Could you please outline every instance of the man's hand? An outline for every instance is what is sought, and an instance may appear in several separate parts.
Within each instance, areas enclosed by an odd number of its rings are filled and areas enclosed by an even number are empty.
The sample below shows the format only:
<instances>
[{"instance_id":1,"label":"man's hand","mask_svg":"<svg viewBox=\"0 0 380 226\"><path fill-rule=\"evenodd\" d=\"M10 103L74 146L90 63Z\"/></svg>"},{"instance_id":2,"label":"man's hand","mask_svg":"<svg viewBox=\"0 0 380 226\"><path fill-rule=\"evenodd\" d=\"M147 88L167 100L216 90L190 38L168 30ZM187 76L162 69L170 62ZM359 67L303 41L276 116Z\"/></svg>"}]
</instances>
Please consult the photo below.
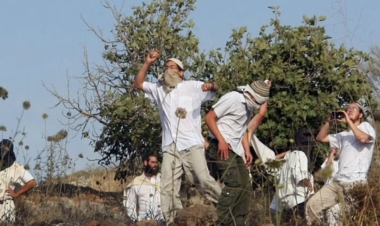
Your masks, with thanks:
<instances>
[{"instance_id":1,"label":"man's hand","mask_svg":"<svg viewBox=\"0 0 380 226\"><path fill-rule=\"evenodd\" d=\"M7 194L13 198L16 198L17 196L16 192L11 188L9 186L8 189L6 191Z\"/></svg>"},{"instance_id":2,"label":"man's hand","mask_svg":"<svg viewBox=\"0 0 380 226\"><path fill-rule=\"evenodd\" d=\"M269 88L271 88L272 84L273 83L269 80L265 80L265 81L268 85Z\"/></svg>"},{"instance_id":3,"label":"man's hand","mask_svg":"<svg viewBox=\"0 0 380 226\"><path fill-rule=\"evenodd\" d=\"M246 166L250 166L251 165L253 161L253 157L251 153L249 152L245 152Z\"/></svg>"},{"instance_id":4,"label":"man's hand","mask_svg":"<svg viewBox=\"0 0 380 226\"><path fill-rule=\"evenodd\" d=\"M160 56L160 52L157 50L153 50L149 52L146 58L145 62L149 64L151 64L156 61L159 57Z\"/></svg>"},{"instance_id":5,"label":"man's hand","mask_svg":"<svg viewBox=\"0 0 380 226\"><path fill-rule=\"evenodd\" d=\"M349 118L348 114L344 111L339 111L337 112L342 112L343 113L345 117L340 119L336 119L336 121L346 123L349 121L351 121Z\"/></svg>"},{"instance_id":6,"label":"man's hand","mask_svg":"<svg viewBox=\"0 0 380 226\"><path fill-rule=\"evenodd\" d=\"M309 179L306 178L302 180L302 184L303 186L308 188L309 192L312 192L313 191L313 187Z\"/></svg>"},{"instance_id":7,"label":"man's hand","mask_svg":"<svg viewBox=\"0 0 380 226\"><path fill-rule=\"evenodd\" d=\"M227 142L225 141L221 141L223 142L218 142L218 154L222 160L227 160L228 158L229 146Z\"/></svg>"},{"instance_id":8,"label":"man's hand","mask_svg":"<svg viewBox=\"0 0 380 226\"><path fill-rule=\"evenodd\" d=\"M201 86L202 90L202 91L207 92L207 91L211 91L212 90L214 85L212 84L214 83L205 83Z\"/></svg>"}]
</instances>

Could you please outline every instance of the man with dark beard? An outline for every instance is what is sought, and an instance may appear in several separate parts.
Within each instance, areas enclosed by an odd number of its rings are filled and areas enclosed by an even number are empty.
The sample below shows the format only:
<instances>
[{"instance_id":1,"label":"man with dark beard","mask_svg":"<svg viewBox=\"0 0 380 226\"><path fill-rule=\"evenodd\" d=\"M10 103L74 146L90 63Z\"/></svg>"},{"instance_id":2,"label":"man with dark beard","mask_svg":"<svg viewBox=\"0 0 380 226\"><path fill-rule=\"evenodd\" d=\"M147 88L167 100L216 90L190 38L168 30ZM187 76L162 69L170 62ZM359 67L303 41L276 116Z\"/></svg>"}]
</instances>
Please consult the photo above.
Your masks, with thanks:
<instances>
[{"instance_id":1,"label":"man with dark beard","mask_svg":"<svg viewBox=\"0 0 380 226\"><path fill-rule=\"evenodd\" d=\"M156 155L152 154L149 154L143 157L144 170L143 174L133 179L132 183L129 183L127 187L124 191L124 198L123 205L126 207L128 216L134 221L149 220L156 220L163 223L163 217L161 209L160 188L160 173L158 173L158 161Z\"/></svg>"}]
</instances>

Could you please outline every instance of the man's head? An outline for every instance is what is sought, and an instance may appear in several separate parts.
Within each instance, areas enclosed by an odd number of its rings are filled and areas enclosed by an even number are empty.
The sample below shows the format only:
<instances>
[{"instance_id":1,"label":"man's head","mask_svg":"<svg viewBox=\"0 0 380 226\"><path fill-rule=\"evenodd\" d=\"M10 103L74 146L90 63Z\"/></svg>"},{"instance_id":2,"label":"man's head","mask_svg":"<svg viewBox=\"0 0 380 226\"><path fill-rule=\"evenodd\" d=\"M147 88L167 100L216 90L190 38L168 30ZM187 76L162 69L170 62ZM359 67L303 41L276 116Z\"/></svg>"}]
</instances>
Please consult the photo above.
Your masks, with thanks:
<instances>
[{"instance_id":1,"label":"man's head","mask_svg":"<svg viewBox=\"0 0 380 226\"><path fill-rule=\"evenodd\" d=\"M364 111L364 107L357 103L352 103L346 108L346 112L351 121L355 122L360 121L363 119L364 119L365 114Z\"/></svg>"},{"instance_id":2,"label":"man's head","mask_svg":"<svg viewBox=\"0 0 380 226\"><path fill-rule=\"evenodd\" d=\"M246 90L254 101L260 105L268 101L269 97L269 87L267 83L263 81L255 81L250 84L252 85L247 86L247 88Z\"/></svg>"},{"instance_id":3,"label":"man's head","mask_svg":"<svg viewBox=\"0 0 380 226\"><path fill-rule=\"evenodd\" d=\"M315 146L316 144L316 142L312 131L308 129L304 128L300 130L295 134L294 140L296 148L305 152L311 150L311 148Z\"/></svg>"},{"instance_id":4,"label":"man's head","mask_svg":"<svg viewBox=\"0 0 380 226\"><path fill-rule=\"evenodd\" d=\"M294 137L295 149L300 151L304 152L308 160L308 171L311 172L313 167L311 166L314 164L311 164L311 156L310 158L312 148L316 145L316 143L313 132L312 130L306 128L302 128L304 129L301 129L296 133Z\"/></svg>"},{"instance_id":5,"label":"man's head","mask_svg":"<svg viewBox=\"0 0 380 226\"><path fill-rule=\"evenodd\" d=\"M246 85L244 91L244 95L246 96L246 100L248 98L247 104L254 108L258 108L269 99L269 86L266 82L262 81L255 81L250 84L252 85Z\"/></svg>"},{"instance_id":6,"label":"man's head","mask_svg":"<svg viewBox=\"0 0 380 226\"><path fill-rule=\"evenodd\" d=\"M1 170L2 170L10 166L15 162L16 158L15 154L13 150L14 146L11 140L5 139L3 139L0 143L0 164Z\"/></svg>"},{"instance_id":7,"label":"man's head","mask_svg":"<svg viewBox=\"0 0 380 226\"><path fill-rule=\"evenodd\" d=\"M156 155L154 154L148 154L143 157L144 173L147 175L157 175L158 171L158 160Z\"/></svg>"},{"instance_id":8,"label":"man's head","mask_svg":"<svg viewBox=\"0 0 380 226\"><path fill-rule=\"evenodd\" d=\"M177 73L181 76L182 79L184 79L184 70L183 63L179 60L175 58L171 58L167 60L165 64L165 71L169 70L173 71Z\"/></svg>"}]
</instances>

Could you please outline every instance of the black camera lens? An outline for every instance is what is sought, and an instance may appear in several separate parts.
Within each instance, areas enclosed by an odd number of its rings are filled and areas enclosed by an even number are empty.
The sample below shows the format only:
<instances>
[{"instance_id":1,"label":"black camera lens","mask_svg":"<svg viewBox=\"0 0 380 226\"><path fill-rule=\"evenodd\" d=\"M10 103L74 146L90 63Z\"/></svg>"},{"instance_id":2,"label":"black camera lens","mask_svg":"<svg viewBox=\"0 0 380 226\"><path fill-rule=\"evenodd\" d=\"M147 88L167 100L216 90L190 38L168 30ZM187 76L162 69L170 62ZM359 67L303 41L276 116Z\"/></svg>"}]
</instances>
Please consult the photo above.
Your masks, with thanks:
<instances>
[{"instance_id":1,"label":"black camera lens","mask_svg":"<svg viewBox=\"0 0 380 226\"><path fill-rule=\"evenodd\" d=\"M344 113L342 112L332 112L331 114L331 118L336 119L340 119L344 118Z\"/></svg>"}]
</instances>

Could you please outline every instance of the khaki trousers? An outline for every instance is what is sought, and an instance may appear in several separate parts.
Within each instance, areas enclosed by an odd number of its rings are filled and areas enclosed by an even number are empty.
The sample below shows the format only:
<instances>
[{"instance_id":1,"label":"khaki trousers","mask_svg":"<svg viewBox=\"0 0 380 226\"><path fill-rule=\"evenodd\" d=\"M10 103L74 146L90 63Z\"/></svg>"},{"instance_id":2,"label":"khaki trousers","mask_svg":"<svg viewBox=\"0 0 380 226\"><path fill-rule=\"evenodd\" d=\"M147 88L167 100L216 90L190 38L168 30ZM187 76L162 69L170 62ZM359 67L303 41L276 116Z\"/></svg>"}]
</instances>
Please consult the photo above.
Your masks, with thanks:
<instances>
[{"instance_id":1,"label":"khaki trousers","mask_svg":"<svg viewBox=\"0 0 380 226\"><path fill-rule=\"evenodd\" d=\"M182 174L185 173L186 176L191 183L199 185L201 189L200 190L206 198L215 203L217 203L221 192L221 188L214 178L210 176L205 157L204 147L203 144L193 146L187 149L179 151L173 142L163 155L163 160L161 170L161 201L163 214L167 223L168 224L174 222L174 218L177 210L182 209L182 204L179 195Z\"/></svg>"},{"instance_id":2,"label":"khaki trousers","mask_svg":"<svg viewBox=\"0 0 380 226\"><path fill-rule=\"evenodd\" d=\"M250 192L252 189L247 168L242 157L239 156L230 150L228 159L222 161L218 155L218 140L212 139L206 153L209 159L215 163L224 184L217 207L216 206L218 219L215 225L221 226L240 225L246 225L246 222L248 214L248 210L250 199Z\"/></svg>"},{"instance_id":3,"label":"khaki trousers","mask_svg":"<svg viewBox=\"0 0 380 226\"><path fill-rule=\"evenodd\" d=\"M309 199L306 205L306 218L309 226L314 222L321 224L323 217L323 211L333 207L337 204L340 204L340 209L342 213L343 213L349 209L349 207L346 202L348 198L344 196L345 191L350 190L354 185L354 183L344 184L339 184L335 181L333 181L328 184L324 185L320 190Z\"/></svg>"}]
</instances>

